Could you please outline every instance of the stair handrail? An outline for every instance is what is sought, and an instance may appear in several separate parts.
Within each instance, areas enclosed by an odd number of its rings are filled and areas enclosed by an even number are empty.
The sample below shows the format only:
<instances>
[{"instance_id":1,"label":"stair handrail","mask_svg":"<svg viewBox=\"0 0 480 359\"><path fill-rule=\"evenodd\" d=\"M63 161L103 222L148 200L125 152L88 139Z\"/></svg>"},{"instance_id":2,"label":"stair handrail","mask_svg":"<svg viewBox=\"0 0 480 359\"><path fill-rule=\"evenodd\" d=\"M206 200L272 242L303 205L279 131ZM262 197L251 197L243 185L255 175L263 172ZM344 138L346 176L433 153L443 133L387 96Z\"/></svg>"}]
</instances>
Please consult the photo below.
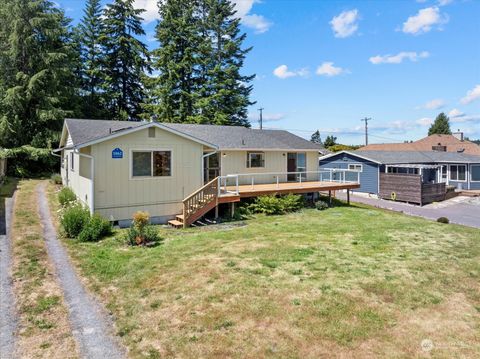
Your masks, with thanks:
<instances>
[{"instance_id":1,"label":"stair handrail","mask_svg":"<svg viewBox=\"0 0 480 359\"><path fill-rule=\"evenodd\" d=\"M219 178L217 177L212 180L188 196L182 201L183 205L183 218L184 226L188 226L188 218L195 212L189 208L193 205L200 204L201 199L207 201L201 204L204 206L212 201L217 199L218 195L219 182ZM206 191L212 189L206 197ZM200 207L195 210L201 209Z\"/></svg>"}]
</instances>

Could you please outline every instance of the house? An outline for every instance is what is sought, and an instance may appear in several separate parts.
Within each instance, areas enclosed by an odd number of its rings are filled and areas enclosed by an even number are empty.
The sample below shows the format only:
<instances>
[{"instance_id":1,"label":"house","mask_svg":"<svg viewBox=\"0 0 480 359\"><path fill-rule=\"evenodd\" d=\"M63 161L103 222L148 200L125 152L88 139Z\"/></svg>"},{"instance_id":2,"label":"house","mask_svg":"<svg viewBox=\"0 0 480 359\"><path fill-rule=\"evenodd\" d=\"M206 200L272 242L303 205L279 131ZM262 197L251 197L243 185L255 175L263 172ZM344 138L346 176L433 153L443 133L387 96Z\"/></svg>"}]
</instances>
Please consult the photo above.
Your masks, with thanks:
<instances>
[{"instance_id":1,"label":"house","mask_svg":"<svg viewBox=\"0 0 480 359\"><path fill-rule=\"evenodd\" d=\"M363 151L432 151L455 152L480 156L480 145L464 139L463 133L459 131L451 135L439 134L434 134L413 142L397 143L370 144L359 149Z\"/></svg>"},{"instance_id":2,"label":"house","mask_svg":"<svg viewBox=\"0 0 480 359\"><path fill-rule=\"evenodd\" d=\"M61 156L61 173L63 184L73 189L78 198L92 210L113 221L129 220L137 210L148 211L155 223L163 223L176 217L171 223L175 225L188 225L222 203L237 203L241 198L273 193L308 193L322 190L349 189L358 188L358 183L346 180L344 176L342 181L331 181L329 174L319 173L319 146L286 131L249 129L244 127L146 122L65 119L59 147L55 152Z\"/></svg>"},{"instance_id":3,"label":"house","mask_svg":"<svg viewBox=\"0 0 480 359\"><path fill-rule=\"evenodd\" d=\"M426 151L372 151L358 150L353 152L343 151L325 156L320 158L320 166L321 170L343 169L359 171L360 186L356 191L378 195L382 198L393 199L415 203L424 204L445 199L445 186L450 185L462 190L480 190L480 156L472 155L461 152Z\"/></svg>"}]
</instances>

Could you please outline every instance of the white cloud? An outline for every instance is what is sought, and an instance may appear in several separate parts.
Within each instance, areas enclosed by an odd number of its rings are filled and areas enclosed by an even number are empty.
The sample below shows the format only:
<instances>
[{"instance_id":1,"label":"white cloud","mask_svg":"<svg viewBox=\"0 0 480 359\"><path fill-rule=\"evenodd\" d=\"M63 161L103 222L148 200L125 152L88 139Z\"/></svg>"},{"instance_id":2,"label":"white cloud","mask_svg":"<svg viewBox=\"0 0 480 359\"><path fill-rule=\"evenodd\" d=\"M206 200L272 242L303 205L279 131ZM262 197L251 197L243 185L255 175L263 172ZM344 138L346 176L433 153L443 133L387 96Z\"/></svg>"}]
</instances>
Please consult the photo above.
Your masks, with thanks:
<instances>
[{"instance_id":1,"label":"white cloud","mask_svg":"<svg viewBox=\"0 0 480 359\"><path fill-rule=\"evenodd\" d=\"M434 110L439 109L445 106L446 102L442 99L434 99L432 100L427 102L423 105L416 108L418 109L422 108L423 109Z\"/></svg>"},{"instance_id":2,"label":"white cloud","mask_svg":"<svg viewBox=\"0 0 480 359\"><path fill-rule=\"evenodd\" d=\"M480 98L480 85L476 85L473 89L467 92L466 96L461 99L460 102L463 104L468 104L476 100L479 100Z\"/></svg>"},{"instance_id":3,"label":"white cloud","mask_svg":"<svg viewBox=\"0 0 480 359\"><path fill-rule=\"evenodd\" d=\"M243 25L256 31L254 33L265 33L273 24L264 17L265 16L254 14L250 14L251 9L255 3L260 2L257 0L233 0L236 12L236 17L240 18ZM155 20L159 20L160 18L157 0L134 0L134 7L138 9L144 9L145 11L141 15L147 24Z\"/></svg>"},{"instance_id":4,"label":"white cloud","mask_svg":"<svg viewBox=\"0 0 480 359\"><path fill-rule=\"evenodd\" d=\"M461 111L455 108L451 110L448 114L449 117L451 118L455 118L465 116L465 115L466 114Z\"/></svg>"},{"instance_id":5,"label":"white cloud","mask_svg":"<svg viewBox=\"0 0 480 359\"><path fill-rule=\"evenodd\" d=\"M384 55L380 55L374 56L369 58L369 61L373 64L380 64L384 63L393 64L397 64L402 63L404 59L408 59L413 62L417 61L422 58L427 58L430 54L426 51L420 53L414 52L401 52L395 55L389 55L391 54Z\"/></svg>"},{"instance_id":6,"label":"white cloud","mask_svg":"<svg viewBox=\"0 0 480 359\"><path fill-rule=\"evenodd\" d=\"M426 117L417 120L416 123L421 126L430 126L435 121L433 120L435 119Z\"/></svg>"},{"instance_id":7,"label":"white cloud","mask_svg":"<svg viewBox=\"0 0 480 359\"><path fill-rule=\"evenodd\" d=\"M336 76L349 71L339 67L335 67L332 62L324 62L317 68L316 73L317 75L331 77Z\"/></svg>"},{"instance_id":8,"label":"white cloud","mask_svg":"<svg viewBox=\"0 0 480 359\"><path fill-rule=\"evenodd\" d=\"M453 2L453 0L438 0L438 5L441 6L445 6Z\"/></svg>"},{"instance_id":9,"label":"white cloud","mask_svg":"<svg viewBox=\"0 0 480 359\"><path fill-rule=\"evenodd\" d=\"M448 22L448 16L444 14L440 13L440 9L435 6L422 9L415 15L408 18L403 24L402 31L405 33L416 35L428 32L435 26L439 26Z\"/></svg>"},{"instance_id":10,"label":"white cloud","mask_svg":"<svg viewBox=\"0 0 480 359\"><path fill-rule=\"evenodd\" d=\"M157 4L157 0L135 0L134 3L134 7L137 9L143 9L146 11L141 14L141 17L143 17L145 23L149 23L155 20L159 19L159 12Z\"/></svg>"},{"instance_id":11,"label":"white cloud","mask_svg":"<svg viewBox=\"0 0 480 359\"><path fill-rule=\"evenodd\" d=\"M308 75L308 69L304 68L299 70L293 71L289 70L287 65L281 65L274 69L273 74L277 77L281 79L286 79L292 77L301 76L299 77L304 77Z\"/></svg>"},{"instance_id":12,"label":"white cloud","mask_svg":"<svg viewBox=\"0 0 480 359\"><path fill-rule=\"evenodd\" d=\"M358 27L358 21L360 17L357 9L345 11L334 17L330 22L333 32L334 30L335 37L341 38L345 38L351 36L357 31Z\"/></svg>"},{"instance_id":13,"label":"white cloud","mask_svg":"<svg viewBox=\"0 0 480 359\"><path fill-rule=\"evenodd\" d=\"M254 14L250 15L245 15L242 19L242 24L247 27L251 28L255 30L255 33L260 34L265 32L269 30L269 29L272 25L273 24L264 17L265 16Z\"/></svg>"}]
</instances>

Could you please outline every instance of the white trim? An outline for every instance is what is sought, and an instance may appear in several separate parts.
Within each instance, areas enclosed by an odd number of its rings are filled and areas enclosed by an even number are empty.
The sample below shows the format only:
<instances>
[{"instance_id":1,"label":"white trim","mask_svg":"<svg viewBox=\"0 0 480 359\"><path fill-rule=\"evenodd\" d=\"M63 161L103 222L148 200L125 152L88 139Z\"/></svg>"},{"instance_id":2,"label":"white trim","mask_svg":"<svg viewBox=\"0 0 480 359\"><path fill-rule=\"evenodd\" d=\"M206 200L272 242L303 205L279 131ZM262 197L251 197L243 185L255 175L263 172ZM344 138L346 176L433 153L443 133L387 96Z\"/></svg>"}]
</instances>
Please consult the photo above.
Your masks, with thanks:
<instances>
[{"instance_id":1,"label":"white trim","mask_svg":"<svg viewBox=\"0 0 480 359\"><path fill-rule=\"evenodd\" d=\"M298 152L317 152L317 153L321 150L313 149L294 149L288 148L284 149L278 148L219 148L219 151L231 152L238 151L249 151L253 152L257 151L266 152L289 152L293 153Z\"/></svg>"},{"instance_id":2,"label":"white trim","mask_svg":"<svg viewBox=\"0 0 480 359\"><path fill-rule=\"evenodd\" d=\"M119 130L119 131L103 137L76 145L75 148L79 149L88 146L103 142L109 140L132 133L145 129L152 127L156 127L165 131L170 132L179 136L193 141L212 148L214 149L218 149L218 146L204 141L192 136L188 135L184 133L170 128L161 124L154 122L150 122L136 127L123 130Z\"/></svg>"},{"instance_id":3,"label":"white trim","mask_svg":"<svg viewBox=\"0 0 480 359\"><path fill-rule=\"evenodd\" d=\"M480 164L470 164L470 182L476 183L480 182L480 178L479 180L473 180L473 175L472 177L473 172L472 167L480 167Z\"/></svg>"},{"instance_id":4,"label":"white trim","mask_svg":"<svg viewBox=\"0 0 480 359\"><path fill-rule=\"evenodd\" d=\"M358 158L361 158L365 160L379 164L383 164L380 162L367 157L362 156L352 152L345 150L343 150L338 152L330 154L329 154L319 158L319 161L330 158L331 157L336 156L340 154L348 154Z\"/></svg>"},{"instance_id":5,"label":"white trim","mask_svg":"<svg viewBox=\"0 0 480 359\"><path fill-rule=\"evenodd\" d=\"M363 172L363 164L359 163L348 163L347 168L347 169L352 171ZM351 170L350 166L360 166L360 170L352 169Z\"/></svg>"},{"instance_id":6,"label":"white trim","mask_svg":"<svg viewBox=\"0 0 480 359\"><path fill-rule=\"evenodd\" d=\"M468 166L467 164L456 164L454 165L448 165L448 171L449 169L448 177L449 181L458 182L467 182L468 174L468 170L467 172ZM451 177L451 167L453 166L457 166L457 167L461 166L465 167L465 180L453 179ZM458 167L457 169L457 178L458 176Z\"/></svg>"},{"instance_id":7,"label":"white trim","mask_svg":"<svg viewBox=\"0 0 480 359\"><path fill-rule=\"evenodd\" d=\"M90 206L89 204L90 209L90 213L93 214L94 212L94 177L95 179L94 172L94 157L90 155L78 152L75 152L80 156L78 157L83 156L90 159L91 161L91 181L90 188L91 186L90 202ZM80 168L79 170L79 177L80 175Z\"/></svg>"},{"instance_id":8,"label":"white trim","mask_svg":"<svg viewBox=\"0 0 480 359\"><path fill-rule=\"evenodd\" d=\"M135 181L140 180L151 180L166 179L170 179L174 177L174 151L170 148L160 148L154 147L156 148L131 148L129 151L129 180ZM169 176L153 176L153 155L151 155L151 176L133 176L133 152L148 152L152 153L156 151L168 151L171 153L170 158L171 163L170 174Z\"/></svg>"}]
</instances>

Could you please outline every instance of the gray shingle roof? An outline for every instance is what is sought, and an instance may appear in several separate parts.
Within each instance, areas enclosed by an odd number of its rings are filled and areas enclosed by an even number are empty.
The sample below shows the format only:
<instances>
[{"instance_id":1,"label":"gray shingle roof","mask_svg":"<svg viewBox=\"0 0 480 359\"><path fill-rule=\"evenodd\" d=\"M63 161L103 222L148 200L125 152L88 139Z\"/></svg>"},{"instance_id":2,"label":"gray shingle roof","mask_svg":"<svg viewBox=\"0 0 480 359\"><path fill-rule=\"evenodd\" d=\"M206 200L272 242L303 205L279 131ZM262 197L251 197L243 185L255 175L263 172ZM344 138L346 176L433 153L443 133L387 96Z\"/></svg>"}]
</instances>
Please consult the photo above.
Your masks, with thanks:
<instances>
[{"instance_id":1,"label":"gray shingle roof","mask_svg":"<svg viewBox=\"0 0 480 359\"><path fill-rule=\"evenodd\" d=\"M284 130L267 130L251 129L239 126L226 126L193 124L161 123L161 125L208 143L214 144L220 149L262 149L321 150L324 148L320 146ZM146 122L117 121L95 120L71 119L66 119L65 121L74 145L76 146L108 136L113 132L118 132L127 129L146 125Z\"/></svg>"},{"instance_id":2,"label":"gray shingle roof","mask_svg":"<svg viewBox=\"0 0 480 359\"><path fill-rule=\"evenodd\" d=\"M462 153L433 151L363 151L359 150L352 153L374 160L383 164L403 164L426 163L440 163L444 162L467 163L480 163L480 156L471 155Z\"/></svg>"}]
</instances>

